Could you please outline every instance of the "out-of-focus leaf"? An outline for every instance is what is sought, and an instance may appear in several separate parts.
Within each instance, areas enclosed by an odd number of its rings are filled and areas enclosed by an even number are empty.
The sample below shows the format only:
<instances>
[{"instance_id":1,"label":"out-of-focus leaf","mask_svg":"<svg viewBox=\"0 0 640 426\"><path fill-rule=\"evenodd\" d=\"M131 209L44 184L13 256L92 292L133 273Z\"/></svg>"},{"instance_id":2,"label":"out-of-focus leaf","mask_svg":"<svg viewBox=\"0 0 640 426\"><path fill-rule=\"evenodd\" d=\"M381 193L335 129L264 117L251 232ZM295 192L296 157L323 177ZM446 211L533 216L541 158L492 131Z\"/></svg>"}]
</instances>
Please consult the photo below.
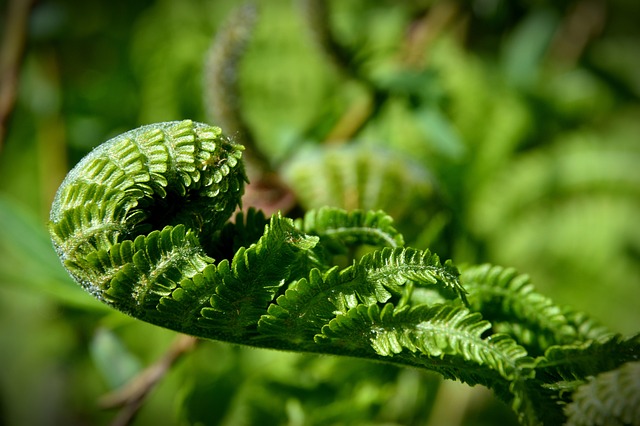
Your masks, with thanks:
<instances>
[{"instance_id":1,"label":"out-of-focus leaf","mask_svg":"<svg viewBox=\"0 0 640 426\"><path fill-rule=\"evenodd\" d=\"M0 194L0 252L0 280L8 285L12 285L27 291L44 293L62 303L86 309L104 311L108 310L103 305L85 293L71 278L61 265L50 240L44 223L40 223L32 212L22 207L10 198Z\"/></svg>"},{"instance_id":2,"label":"out-of-focus leaf","mask_svg":"<svg viewBox=\"0 0 640 426\"><path fill-rule=\"evenodd\" d=\"M543 9L533 12L523 21L519 25L505 42L502 60L505 74L512 83L520 87L527 87L534 83L538 75L544 54L553 35L556 30L558 20L553 11Z\"/></svg>"},{"instance_id":3,"label":"out-of-focus leaf","mask_svg":"<svg viewBox=\"0 0 640 426\"><path fill-rule=\"evenodd\" d=\"M111 389L116 389L122 386L134 377L142 368L141 362L130 352L116 334L105 328L99 328L92 339L90 349L93 360L96 366Z\"/></svg>"},{"instance_id":4,"label":"out-of-focus leaf","mask_svg":"<svg viewBox=\"0 0 640 426\"><path fill-rule=\"evenodd\" d=\"M454 161L461 159L465 152L465 147L456 130L448 119L444 116L440 110L433 108L424 107L415 112L417 123L424 133L426 137L439 155Z\"/></svg>"}]
</instances>

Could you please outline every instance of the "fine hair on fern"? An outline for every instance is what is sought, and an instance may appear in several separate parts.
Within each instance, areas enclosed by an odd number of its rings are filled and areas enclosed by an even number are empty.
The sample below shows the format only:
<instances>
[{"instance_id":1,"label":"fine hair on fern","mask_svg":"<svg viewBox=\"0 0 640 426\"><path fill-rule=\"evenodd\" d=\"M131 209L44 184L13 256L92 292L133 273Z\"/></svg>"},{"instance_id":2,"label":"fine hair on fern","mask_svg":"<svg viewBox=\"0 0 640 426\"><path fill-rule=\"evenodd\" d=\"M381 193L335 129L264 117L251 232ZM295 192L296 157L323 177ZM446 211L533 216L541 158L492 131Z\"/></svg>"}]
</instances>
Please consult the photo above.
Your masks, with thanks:
<instances>
[{"instance_id":1,"label":"fine hair on fern","mask_svg":"<svg viewBox=\"0 0 640 426\"><path fill-rule=\"evenodd\" d=\"M73 278L88 292L114 308L143 321L201 338L286 351L341 355L436 371L447 378L488 386L514 410L522 424L555 424L578 419L583 408L598 411L599 419L619 412L623 422L637 422L637 404L621 404L610 394L613 380L624 382L620 398L633 398L638 387L626 380L638 371L639 336L624 337L610 332L582 313L559 306L535 291L528 278L511 269L488 265L470 266L460 271L448 260L443 262L430 250L404 246L404 238L386 213L325 207L310 210L296 221L277 213L269 217L253 209L233 215L240 205L246 178L242 158L243 147L224 135L221 128L187 120L148 125L125 133L102 144L78 163L63 182L52 205L49 229L56 252ZM592 403L593 394L602 395L602 407Z\"/></svg>"}]
</instances>

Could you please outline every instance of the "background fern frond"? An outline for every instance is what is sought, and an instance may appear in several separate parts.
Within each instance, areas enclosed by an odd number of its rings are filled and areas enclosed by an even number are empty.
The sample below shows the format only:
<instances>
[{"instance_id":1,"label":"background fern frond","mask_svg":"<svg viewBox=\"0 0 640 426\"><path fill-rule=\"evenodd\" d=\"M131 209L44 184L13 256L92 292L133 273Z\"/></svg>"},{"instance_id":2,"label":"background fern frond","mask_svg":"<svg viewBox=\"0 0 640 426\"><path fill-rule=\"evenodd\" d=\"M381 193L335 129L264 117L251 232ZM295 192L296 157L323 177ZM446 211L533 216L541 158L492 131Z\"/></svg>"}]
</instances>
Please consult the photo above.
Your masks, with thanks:
<instances>
[{"instance_id":1,"label":"background fern frond","mask_svg":"<svg viewBox=\"0 0 640 426\"><path fill-rule=\"evenodd\" d=\"M572 397L572 402L565 407L565 412L567 416L567 425L574 426L619 425L635 425L640 424L640 361L626 363L614 370L599 374L589 379L587 383L580 386L574 393Z\"/></svg>"},{"instance_id":2,"label":"background fern frond","mask_svg":"<svg viewBox=\"0 0 640 426\"><path fill-rule=\"evenodd\" d=\"M252 2L247 2L239 7L228 17L224 26L219 29L207 55L206 68L203 74L206 92L204 98L208 113L213 122L218 123L237 139L239 143L252 146L252 136L241 112L241 98L239 89L238 78L240 64L258 19L257 5Z\"/></svg>"},{"instance_id":3,"label":"background fern frond","mask_svg":"<svg viewBox=\"0 0 640 426\"><path fill-rule=\"evenodd\" d=\"M411 159L380 147L363 145L355 145L326 147L303 150L288 161L283 168L283 177L296 194L303 207L309 210L329 206L337 207L349 210L383 210L402 226L400 230L406 237L405 226L428 233L438 202L434 181L422 165L414 163Z\"/></svg>"},{"instance_id":4,"label":"background fern frond","mask_svg":"<svg viewBox=\"0 0 640 426\"><path fill-rule=\"evenodd\" d=\"M599 340L614 334L610 329L602 324L591 316L584 312L575 310L565 306L564 311L564 315L572 326L576 331L580 340Z\"/></svg>"},{"instance_id":5,"label":"background fern frond","mask_svg":"<svg viewBox=\"0 0 640 426\"><path fill-rule=\"evenodd\" d=\"M638 193L640 174L632 165L640 160L640 152L633 138L622 135L615 124L611 126L573 129L558 134L546 144L541 144L512 157L503 168L497 168L492 178L481 185L474 194L474 206L468 217L473 217L470 226L478 237L486 241L486 254L497 264L514 265L520 270L530 271L539 289L554 298L576 306L590 306L589 313L629 333L636 331L632 324L638 323L638 311L627 291L638 287L638 244L640 240L634 220L638 215ZM590 286L589 291L582 290L589 283L602 283Z\"/></svg>"},{"instance_id":6,"label":"background fern frond","mask_svg":"<svg viewBox=\"0 0 640 426\"><path fill-rule=\"evenodd\" d=\"M483 317L492 322L495 332L507 332L515 338L533 354L543 354L545 349L553 345L569 344L580 340L580 334L565 315L564 309L554 304L549 298L536 292L527 275L518 274L515 269L485 264L465 269L461 277L461 281L469 293L469 299L472 309L482 313Z\"/></svg>"},{"instance_id":7,"label":"background fern frond","mask_svg":"<svg viewBox=\"0 0 640 426\"><path fill-rule=\"evenodd\" d=\"M302 14L308 24L308 28L314 39L318 45L330 60L344 72L351 73L354 69L350 66L355 56L347 47L343 45L334 37L330 21L329 5L326 1L310 0L301 0L300 3Z\"/></svg>"},{"instance_id":8,"label":"background fern frond","mask_svg":"<svg viewBox=\"0 0 640 426\"><path fill-rule=\"evenodd\" d=\"M297 220L296 224L303 232L319 236L323 242L330 240L333 247L342 247L356 245L369 245L379 247L398 247L404 244L402 234L395 229L392 218L383 211L367 211L357 210L349 211L326 206L321 208L308 211L302 220Z\"/></svg>"},{"instance_id":9,"label":"background fern frond","mask_svg":"<svg viewBox=\"0 0 640 426\"><path fill-rule=\"evenodd\" d=\"M309 210L303 218L296 220L296 226L304 232L320 237L321 242L316 248L315 253L318 260L317 267L325 269L322 265L333 265L341 263L345 266L355 259L375 248L388 246L393 247L402 246L404 242L402 234L395 229L392 218L382 211L348 211L333 207L323 207L319 209Z\"/></svg>"}]
</instances>

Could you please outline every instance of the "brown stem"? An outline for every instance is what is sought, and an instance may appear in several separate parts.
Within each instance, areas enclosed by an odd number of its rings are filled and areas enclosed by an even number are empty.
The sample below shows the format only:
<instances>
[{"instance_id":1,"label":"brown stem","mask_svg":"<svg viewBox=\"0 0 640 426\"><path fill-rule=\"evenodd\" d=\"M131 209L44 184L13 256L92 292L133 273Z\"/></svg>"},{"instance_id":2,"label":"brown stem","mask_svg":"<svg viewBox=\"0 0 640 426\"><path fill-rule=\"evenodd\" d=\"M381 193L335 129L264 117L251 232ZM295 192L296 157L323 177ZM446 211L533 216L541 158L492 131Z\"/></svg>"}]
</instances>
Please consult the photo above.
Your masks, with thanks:
<instances>
[{"instance_id":1,"label":"brown stem","mask_svg":"<svg viewBox=\"0 0 640 426\"><path fill-rule=\"evenodd\" d=\"M455 3L443 2L434 5L423 15L412 22L406 34L401 60L404 66L410 68L422 68L424 63L424 58L429 48L438 37L455 23L459 11L458 7Z\"/></svg>"},{"instance_id":2,"label":"brown stem","mask_svg":"<svg viewBox=\"0 0 640 426\"><path fill-rule=\"evenodd\" d=\"M136 415L143 404L145 399L150 393L158 382L163 378L173 365L184 355L194 349L198 341L195 337L184 335L179 335L174 341L168 351L155 363L149 366L138 375L120 389L112 393L107 394L100 398L99 403L100 407L104 409L121 408L111 425L114 426L125 426L131 424Z\"/></svg>"},{"instance_id":3,"label":"brown stem","mask_svg":"<svg viewBox=\"0 0 640 426\"><path fill-rule=\"evenodd\" d=\"M556 63L561 63L568 67L574 67L592 40L600 35L605 27L607 14L607 5L605 1L597 0L582 0L573 5L566 14L553 40L549 50L549 54Z\"/></svg>"},{"instance_id":4,"label":"brown stem","mask_svg":"<svg viewBox=\"0 0 640 426\"><path fill-rule=\"evenodd\" d=\"M0 151L2 147L9 119L14 107L17 96L18 86L19 71L26 41L29 12L35 0L10 0L7 6L7 12L5 20L5 30L2 39L2 44L0 47Z\"/></svg>"}]
</instances>

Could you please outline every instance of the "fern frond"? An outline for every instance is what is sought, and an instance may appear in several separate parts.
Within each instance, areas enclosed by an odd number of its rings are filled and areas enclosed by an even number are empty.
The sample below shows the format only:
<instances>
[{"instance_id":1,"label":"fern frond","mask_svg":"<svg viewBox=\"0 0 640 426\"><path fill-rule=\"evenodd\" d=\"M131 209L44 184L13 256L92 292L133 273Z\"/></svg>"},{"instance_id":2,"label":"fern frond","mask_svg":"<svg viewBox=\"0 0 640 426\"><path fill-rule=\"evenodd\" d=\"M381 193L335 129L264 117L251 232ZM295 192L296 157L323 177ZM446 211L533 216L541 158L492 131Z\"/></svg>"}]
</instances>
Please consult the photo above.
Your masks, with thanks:
<instances>
[{"instance_id":1,"label":"fern frond","mask_svg":"<svg viewBox=\"0 0 640 426\"><path fill-rule=\"evenodd\" d=\"M276 299L276 303L269 305L266 315L262 316L258 324L258 329L263 338L269 339L280 338L299 346L310 346L314 335L335 316L335 305L330 298L339 296L342 289L338 286L331 286L342 277L346 277L345 273L340 274L337 268L333 268L323 275L318 269L311 270L308 279L302 279L289 285L285 293ZM345 286L353 286L354 282L347 279Z\"/></svg>"},{"instance_id":2,"label":"fern frond","mask_svg":"<svg viewBox=\"0 0 640 426\"><path fill-rule=\"evenodd\" d=\"M300 2L302 11L311 33L315 41L327 56L338 67L345 72L352 72L350 65L355 55L344 46L334 37L329 20L329 6L326 1L312 0L304 0Z\"/></svg>"},{"instance_id":3,"label":"fern frond","mask_svg":"<svg viewBox=\"0 0 640 426\"><path fill-rule=\"evenodd\" d=\"M611 335L598 340L591 340L573 345L553 346L546 350L544 357L537 358L536 363L537 378L548 387L561 387L568 383L575 383L580 384L584 378L615 369L624 363L638 360L640 356L640 334L629 337L624 337L620 335Z\"/></svg>"},{"instance_id":4,"label":"fern frond","mask_svg":"<svg viewBox=\"0 0 640 426\"><path fill-rule=\"evenodd\" d=\"M162 310L170 315L179 316L185 311L197 313L197 322L191 319L188 323L196 328L182 327L183 332L215 338L224 338L236 341L254 331L260 317L264 313L280 287L284 284L307 250L311 249L317 242L317 237L309 236L301 233L294 228L292 220L274 215L260 240L247 248L241 247L230 262L224 258L214 270L209 270L203 275L181 283L179 287L159 301ZM204 297L208 299L206 303L202 303ZM209 294L203 291L209 288ZM196 302L195 306L187 304Z\"/></svg>"},{"instance_id":5,"label":"fern frond","mask_svg":"<svg viewBox=\"0 0 640 426\"><path fill-rule=\"evenodd\" d=\"M381 309L379 305L364 306L360 305L329 322L315 338L319 344L329 344L346 353L357 353L363 350L370 356L394 357L398 356L414 365L427 366L451 378L456 378L472 384L493 382L498 375L510 381L533 377L533 360L527 356L526 350L505 335L493 335L483 339L483 334L491 327L490 323L482 319L480 315L459 307L446 305L407 307L396 309L390 303ZM472 364L461 368L461 363ZM425 356L415 356L416 352Z\"/></svg>"},{"instance_id":6,"label":"fern frond","mask_svg":"<svg viewBox=\"0 0 640 426\"><path fill-rule=\"evenodd\" d=\"M183 279L201 271L211 260L202 249L198 237L219 229L238 204L245 178L243 165L239 162L243 148L228 141L218 128L187 120L150 125L130 131L105 142L80 161L64 180L53 203L49 228L55 248L72 276L90 293L127 313L144 319L147 314L154 311L156 303Z\"/></svg>"},{"instance_id":7,"label":"fern frond","mask_svg":"<svg viewBox=\"0 0 640 426\"><path fill-rule=\"evenodd\" d=\"M141 320L195 336L260 347L351 356L428 369L454 379L490 387L513 408L523 424L564 422L563 404L574 403L570 410L594 410L595 403L576 389L597 393L607 411L630 419L628 410L611 404L606 384L638 370L625 364L637 362L640 351L640 334L626 339L612 334L582 313L560 308L534 290L527 277L505 268L484 265L467 269L462 276L449 260L443 263L430 251L402 247L403 239L386 213L357 211L349 213L332 207L310 212L297 222L277 214L268 219L254 209L236 216L235 223L225 223L239 204L246 176L240 159L242 148L226 139L218 128L187 121L144 126L108 141L83 159L63 182L52 207L50 231L54 246L72 276L89 292L106 303ZM342 269L330 262L332 256L362 244L377 247ZM587 377L602 375L592 383L584 387ZM533 360L526 350L544 355ZM439 297L424 297L432 289Z\"/></svg>"},{"instance_id":8,"label":"fern frond","mask_svg":"<svg viewBox=\"0 0 640 426\"><path fill-rule=\"evenodd\" d=\"M161 231L154 231L146 236L138 236L134 241L128 240L116 244L107 250L98 250L81 259L69 260L64 264L89 292L120 310L137 318L150 321L148 314L153 312L160 298L170 293L182 279L192 277L202 271L212 260L204 254L194 233L188 230L182 225L174 227L167 226Z\"/></svg>"},{"instance_id":9,"label":"fern frond","mask_svg":"<svg viewBox=\"0 0 640 426\"><path fill-rule=\"evenodd\" d=\"M294 191L302 204L307 210L330 206L338 207L348 210L383 210L400 223L413 216L426 212L415 225L423 228L429 219L428 210L434 203L435 183L423 167L406 158L379 148L354 146L324 147L303 152L290 160L283 170L283 175L287 183ZM416 205L423 206L418 213L415 209Z\"/></svg>"},{"instance_id":10,"label":"fern frond","mask_svg":"<svg viewBox=\"0 0 640 426\"><path fill-rule=\"evenodd\" d=\"M433 286L464 299L464 289L459 285L457 270L448 262L442 265L437 256L428 251L421 251L409 248L386 248L364 256L358 263L342 270L333 268L323 274L316 269L311 271L308 279L303 279L289 286L284 295L278 297L275 304L269 307L268 314L262 317L259 325L262 334L272 336L281 335L286 336L293 341L300 342L311 339L326 324L338 314L343 314L360 305L369 306L388 302L394 294L403 293L403 287L409 280L420 286Z\"/></svg>"},{"instance_id":11,"label":"fern frond","mask_svg":"<svg viewBox=\"0 0 640 426\"><path fill-rule=\"evenodd\" d=\"M424 368L441 373L445 378L456 379L471 384L483 384L493 389L518 412L527 413L531 424L537 423L536 404L529 391L528 381L534 377L533 360L527 355L526 350L506 335L492 335L486 338L482 335L492 326L479 315L460 307L443 305L395 308L390 303L381 309L379 305L366 306L360 305L337 317L322 328L322 334L316 335L315 341L329 352L376 359Z\"/></svg>"},{"instance_id":12,"label":"fern frond","mask_svg":"<svg viewBox=\"0 0 640 426\"><path fill-rule=\"evenodd\" d=\"M549 402L545 399L538 399L539 390L532 382L535 376L533 359L529 357L525 349L507 335L495 334L484 337L492 325L478 314L461 307L442 305L395 308L391 303L382 308L378 305L366 306L360 305L337 317L322 328L322 333L315 336L315 341L329 352L376 359L424 368L441 373L445 378L461 380L471 385L482 384L491 388L504 400L509 402L523 424L541 424L544 416L553 417L553 413L540 413L541 407Z\"/></svg>"},{"instance_id":13,"label":"fern frond","mask_svg":"<svg viewBox=\"0 0 640 426\"><path fill-rule=\"evenodd\" d=\"M339 251L344 251L344 246L367 245L379 247L398 247L404 244L402 235L393 227L393 219L383 211L365 211L357 210L348 212L339 208L327 207L321 208L308 211L303 218L296 221L296 226L306 233L319 236L324 245Z\"/></svg>"},{"instance_id":14,"label":"fern frond","mask_svg":"<svg viewBox=\"0 0 640 426\"><path fill-rule=\"evenodd\" d=\"M120 192L91 184L88 188L76 192L77 196L70 202L70 207L61 212L55 226L49 226L54 246L63 260L80 258L98 250L106 250L119 240L120 235L127 234L132 227L127 222L138 222L135 213L130 214L131 207L138 203L122 203L126 195ZM97 197L104 197L105 202L97 204L91 200ZM86 199L83 205L77 205L78 200Z\"/></svg>"},{"instance_id":15,"label":"fern frond","mask_svg":"<svg viewBox=\"0 0 640 426\"><path fill-rule=\"evenodd\" d=\"M527 275L519 275L515 269L485 264L469 268L462 273L461 280L468 292L470 305L474 311L481 312L485 318L492 322L496 331L509 333L534 354L543 354L545 349L553 345L569 344L581 340L581 334L566 316L564 310L555 304L548 298L536 292Z\"/></svg>"},{"instance_id":16,"label":"fern frond","mask_svg":"<svg viewBox=\"0 0 640 426\"><path fill-rule=\"evenodd\" d=\"M626 363L614 370L599 374L577 389L572 397L573 401L564 408L567 416L567 425L576 426L617 425L635 425L640 424L640 361Z\"/></svg>"},{"instance_id":17,"label":"fern frond","mask_svg":"<svg viewBox=\"0 0 640 426\"><path fill-rule=\"evenodd\" d=\"M243 148L228 141L223 137L219 128L186 121L162 123L146 126L127 132L104 143L82 159L63 181L52 206L50 229L56 249L61 257L72 260L82 257L95 250L106 249L116 242L171 225L183 223L196 232L218 230L238 204L245 178L243 166L239 161ZM178 211L175 205L175 197L186 197Z\"/></svg>"},{"instance_id":18,"label":"fern frond","mask_svg":"<svg viewBox=\"0 0 640 426\"><path fill-rule=\"evenodd\" d=\"M449 259L442 265L438 256L428 250L419 250L411 248L398 248L394 249L387 248L374 252L364 257L360 263L360 267L366 269L367 280L384 286L395 292L400 292L400 288L409 280L419 287L434 286L436 290L442 291L449 298L457 297L467 304L466 291L459 281L459 272Z\"/></svg>"},{"instance_id":19,"label":"fern frond","mask_svg":"<svg viewBox=\"0 0 640 426\"><path fill-rule=\"evenodd\" d=\"M564 310L564 314L571 325L576 331L580 340L599 340L614 334L611 330L584 312L578 311L565 307Z\"/></svg>"},{"instance_id":20,"label":"fern frond","mask_svg":"<svg viewBox=\"0 0 640 426\"><path fill-rule=\"evenodd\" d=\"M241 99L238 84L239 66L256 24L258 15L256 5L252 3L246 3L235 10L218 32L212 45L207 55L206 68L204 74L205 102L210 118L228 131L237 136L241 143L247 144L247 141L251 136L240 110Z\"/></svg>"}]
</instances>

